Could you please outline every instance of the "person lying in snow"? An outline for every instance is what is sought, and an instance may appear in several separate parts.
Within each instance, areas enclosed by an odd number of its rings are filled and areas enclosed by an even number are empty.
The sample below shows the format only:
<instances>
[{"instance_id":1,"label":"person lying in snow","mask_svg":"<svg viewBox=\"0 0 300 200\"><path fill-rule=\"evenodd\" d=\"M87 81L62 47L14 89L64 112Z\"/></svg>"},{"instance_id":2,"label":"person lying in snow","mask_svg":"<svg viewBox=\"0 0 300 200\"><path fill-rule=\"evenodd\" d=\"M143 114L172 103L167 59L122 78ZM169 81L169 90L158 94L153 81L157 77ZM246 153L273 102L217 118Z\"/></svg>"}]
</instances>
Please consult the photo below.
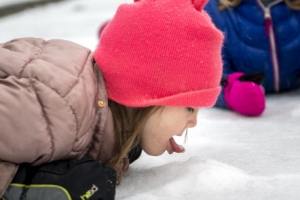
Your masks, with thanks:
<instances>
[{"instance_id":1,"label":"person lying in snow","mask_svg":"<svg viewBox=\"0 0 300 200\"><path fill-rule=\"evenodd\" d=\"M213 106L221 89L220 84L222 69L221 48L224 36L213 24L210 18L203 9L206 0L141 0L134 3L120 5L114 17L107 26L95 51L91 50L70 41L55 39L47 41L39 38L19 38L0 44L0 122L1 126L0 139L0 196L7 200L14 199L114 199L115 185L119 184L124 173L132 162L140 156L142 150L150 155L158 156L166 152L184 153L185 149L174 141L173 136L181 136L187 128L196 126L199 108Z\"/></svg>"},{"instance_id":2,"label":"person lying in snow","mask_svg":"<svg viewBox=\"0 0 300 200\"><path fill-rule=\"evenodd\" d=\"M230 109L243 115L252 116L258 116L262 114L265 109L265 93L272 93L291 90L300 88L300 64L299 60L300 50L300 0L291 1L289 0L210 0L204 8L208 13L217 27L224 32L225 39L222 51L223 67L223 89L217 101L216 106Z\"/></svg>"}]
</instances>

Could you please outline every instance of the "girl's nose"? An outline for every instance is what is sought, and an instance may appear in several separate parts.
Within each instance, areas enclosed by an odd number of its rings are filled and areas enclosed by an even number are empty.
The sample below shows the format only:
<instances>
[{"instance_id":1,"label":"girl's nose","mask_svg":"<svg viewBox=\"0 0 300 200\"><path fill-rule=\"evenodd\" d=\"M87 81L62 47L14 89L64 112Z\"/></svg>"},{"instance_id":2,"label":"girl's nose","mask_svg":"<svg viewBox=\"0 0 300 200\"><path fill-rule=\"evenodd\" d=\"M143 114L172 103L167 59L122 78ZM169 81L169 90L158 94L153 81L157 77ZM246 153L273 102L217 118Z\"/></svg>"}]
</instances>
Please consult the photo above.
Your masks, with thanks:
<instances>
[{"instance_id":1,"label":"girl's nose","mask_svg":"<svg viewBox=\"0 0 300 200\"><path fill-rule=\"evenodd\" d=\"M196 126L197 124L197 118L200 108L195 108L195 111L193 115L189 121L188 122L187 126L188 128L192 128Z\"/></svg>"},{"instance_id":2,"label":"girl's nose","mask_svg":"<svg viewBox=\"0 0 300 200\"><path fill-rule=\"evenodd\" d=\"M197 124L197 114L193 115L193 116L188 122L187 126L188 128L192 128L196 126Z\"/></svg>"}]
</instances>

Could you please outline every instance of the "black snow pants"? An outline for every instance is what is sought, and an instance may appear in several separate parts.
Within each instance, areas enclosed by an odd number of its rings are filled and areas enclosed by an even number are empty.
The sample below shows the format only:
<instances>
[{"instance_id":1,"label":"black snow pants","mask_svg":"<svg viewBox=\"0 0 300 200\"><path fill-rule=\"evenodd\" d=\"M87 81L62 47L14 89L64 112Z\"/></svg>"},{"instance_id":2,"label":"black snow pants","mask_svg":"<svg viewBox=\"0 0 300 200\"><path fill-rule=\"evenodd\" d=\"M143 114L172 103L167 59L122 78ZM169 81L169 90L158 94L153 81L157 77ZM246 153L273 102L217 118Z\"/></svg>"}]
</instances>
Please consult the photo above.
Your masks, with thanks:
<instances>
[{"instance_id":1,"label":"black snow pants","mask_svg":"<svg viewBox=\"0 0 300 200\"><path fill-rule=\"evenodd\" d=\"M79 200L114 200L115 196L116 180L116 174L115 170L98 162L88 158L84 158L79 160L65 160L44 164L40 166L32 166L25 163L20 165L19 169L10 186L2 198L4 200Z\"/></svg>"}]
</instances>

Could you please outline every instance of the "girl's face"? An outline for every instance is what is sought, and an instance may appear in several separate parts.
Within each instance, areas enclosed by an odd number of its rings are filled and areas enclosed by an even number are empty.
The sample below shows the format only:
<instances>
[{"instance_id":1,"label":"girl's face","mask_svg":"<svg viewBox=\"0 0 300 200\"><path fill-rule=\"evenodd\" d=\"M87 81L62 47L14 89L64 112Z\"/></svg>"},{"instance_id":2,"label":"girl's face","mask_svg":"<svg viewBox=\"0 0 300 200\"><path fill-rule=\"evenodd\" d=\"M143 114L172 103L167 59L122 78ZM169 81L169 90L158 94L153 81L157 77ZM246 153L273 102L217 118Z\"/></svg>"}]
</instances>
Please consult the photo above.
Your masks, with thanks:
<instances>
[{"instance_id":1,"label":"girl's face","mask_svg":"<svg viewBox=\"0 0 300 200\"><path fill-rule=\"evenodd\" d=\"M162 108L153 113L146 122L143 132L141 133L140 144L142 148L146 153L150 155L157 156L163 154L167 150L170 155L174 152L180 153L184 152L184 148L176 143L173 138L173 136L182 136L186 129L196 126L197 122L197 114L199 110L195 108L177 107L162 107Z\"/></svg>"}]
</instances>

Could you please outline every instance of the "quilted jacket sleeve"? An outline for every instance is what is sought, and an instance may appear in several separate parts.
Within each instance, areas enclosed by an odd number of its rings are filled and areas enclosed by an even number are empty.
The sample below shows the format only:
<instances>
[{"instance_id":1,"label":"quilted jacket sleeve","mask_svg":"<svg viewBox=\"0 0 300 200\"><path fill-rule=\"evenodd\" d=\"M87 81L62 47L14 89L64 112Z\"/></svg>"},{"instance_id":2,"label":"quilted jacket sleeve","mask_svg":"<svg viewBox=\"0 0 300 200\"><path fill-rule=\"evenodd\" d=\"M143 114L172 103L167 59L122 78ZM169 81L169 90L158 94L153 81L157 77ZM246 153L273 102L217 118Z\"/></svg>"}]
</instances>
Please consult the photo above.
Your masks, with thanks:
<instances>
[{"instance_id":1,"label":"quilted jacket sleeve","mask_svg":"<svg viewBox=\"0 0 300 200\"><path fill-rule=\"evenodd\" d=\"M80 154L85 150L91 138L95 109L94 107L96 86L93 70L92 55L90 50L77 44L68 41L60 40L52 40L46 41L42 39L34 38L21 38L0 45L0 122L1 126L0 135L0 160L18 164L18 163L27 162L36 165Z\"/></svg>"},{"instance_id":2,"label":"quilted jacket sleeve","mask_svg":"<svg viewBox=\"0 0 300 200\"><path fill-rule=\"evenodd\" d=\"M0 79L0 89L1 93L0 104L0 122L1 126L0 143L0 156L1 160L17 163L27 162L32 163L39 161L40 162L44 162L48 161L52 158L56 142L63 139L68 140L68 138L64 138L64 133L59 136L54 134L56 127L52 127L52 125L64 122L55 122L54 114L58 117L60 109L63 109L72 116L72 110L67 111L62 99L55 97L55 93L41 83L34 79L19 79L13 76L8 76L10 77ZM69 125L66 125L65 129L73 130L76 134L76 128ZM63 157L67 155L60 155Z\"/></svg>"}]
</instances>

